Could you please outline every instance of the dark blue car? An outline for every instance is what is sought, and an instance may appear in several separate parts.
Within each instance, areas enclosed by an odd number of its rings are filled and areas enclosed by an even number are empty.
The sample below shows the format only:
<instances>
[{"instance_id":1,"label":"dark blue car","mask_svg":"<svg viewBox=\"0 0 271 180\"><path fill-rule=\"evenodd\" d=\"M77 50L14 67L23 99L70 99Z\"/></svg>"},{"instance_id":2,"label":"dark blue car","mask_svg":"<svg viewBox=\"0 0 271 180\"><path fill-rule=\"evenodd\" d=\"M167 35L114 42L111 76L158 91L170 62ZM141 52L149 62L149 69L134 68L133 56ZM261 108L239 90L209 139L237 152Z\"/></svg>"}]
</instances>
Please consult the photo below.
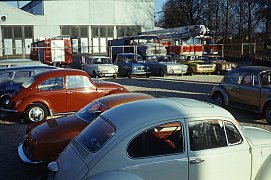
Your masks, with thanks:
<instances>
[{"instance_id":1,"label":"dark blue car","mask_svg":"<svg viewBox=\"0 0 271 180\"><path fill-rule=\"evenodd\" d=\"M116 64L118 67L118 74L121 76L126 76L130 78L131 78L132 75L137 75L149 77L150 72L149 70L149 66L145 63L144 63L142 58L139 54L129 53L120 53L122 54L118 54L115 62L113 63Z\"/></svg>"},{"instance_id":2,"label":"dark blue car","mask_svg":"<svg viewBox=\"0 0 271 180\"><path fill-rule=\"evenodd\" d=\"M4 68L0 68L0 102L1 104L5 97L12 93L17 89L18 89L21 84L26 81L29 77L34 76L39 73L42 72L47 71L52 69L56 69L57 68L53 66L41 65L33 65L35 66L29 65L25 65L27 66L20 66Z\"/></svg>"}]
</instances>

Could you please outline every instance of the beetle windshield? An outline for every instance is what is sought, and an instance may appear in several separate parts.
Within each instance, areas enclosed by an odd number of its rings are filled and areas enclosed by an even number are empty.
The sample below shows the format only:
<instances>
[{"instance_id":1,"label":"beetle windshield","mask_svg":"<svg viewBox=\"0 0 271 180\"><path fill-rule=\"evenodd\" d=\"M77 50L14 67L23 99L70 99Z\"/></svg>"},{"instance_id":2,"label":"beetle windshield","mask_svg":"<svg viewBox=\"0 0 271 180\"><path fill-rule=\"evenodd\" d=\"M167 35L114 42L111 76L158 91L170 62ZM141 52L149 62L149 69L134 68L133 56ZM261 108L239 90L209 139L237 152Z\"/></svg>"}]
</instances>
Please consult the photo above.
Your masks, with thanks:
<instances>
[{"instance_id":1,"label":"beetle windshield","mask_svg":"<svg viewBox=\"0 0 271 180\"><path fill-rule=\"evenodd\" d=\"M90 124L82 131L78 137L79 141L84 145L92 152L97 152L111 137L115 134L115 130L114 126L107 121L101 117L99 117L96 119Z\"/></svg>"},{"instance_id":2,"label":"beetle windshield","mask_svg":"<svg viewBox=\"0 0 271 180\"><path fill-rule=\"evenodd\" d=\"M35 81L35 77L31 77L27 79L22 85L24 88L27 88L31 86Z\"/></svg>"},{"instance_id":3,"label":"beetle windshield","mask_svg":"<svg viewBox=\"0 0 271 180\"><path fill-rule=\"evenodd\" d=\"M97 101L93 101L93 102L89 104L82 109L78 112L75 115L82 120L89 122L91 122L103 112L109 109L109 108L102 104Z\"/></svg>"},{"instance_id":4,"label":"beetle windshield","mask_svg":"<svg viewBox=\"0 0 271 180\"><path fill-rule=\"evenodd\" d=\"M94 64L112 64L112 62L110 58L94 58L93 61Z\"/></svg>"}]
</instances>

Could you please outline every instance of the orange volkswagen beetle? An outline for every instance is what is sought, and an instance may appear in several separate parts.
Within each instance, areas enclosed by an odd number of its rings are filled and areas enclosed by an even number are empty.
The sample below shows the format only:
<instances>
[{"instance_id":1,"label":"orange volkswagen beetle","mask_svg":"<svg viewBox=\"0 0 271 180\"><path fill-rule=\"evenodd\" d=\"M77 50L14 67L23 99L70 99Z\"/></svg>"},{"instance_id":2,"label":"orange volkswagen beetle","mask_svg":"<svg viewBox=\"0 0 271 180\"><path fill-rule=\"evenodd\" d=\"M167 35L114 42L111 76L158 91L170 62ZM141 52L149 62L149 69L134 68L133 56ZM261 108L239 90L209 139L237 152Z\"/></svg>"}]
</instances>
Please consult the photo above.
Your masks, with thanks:
<instances>
[{"instance_id":1,"label":"orange volkswagen beetle","mask_svg":"<svg viewBox=\"0 0 271 180\"><path fill-rule=\"evenodd\" d=\"M23 114L26 120L34 122L45 120L48 115L52 115L70 112L75 112L79 110L89 103L96 99L109 94L117 93L128 92L126 88L119 84L110 82L100 81L93 81L87 73L81 70L69 69L55 69L55 70L44 72L30 78L22 84L22 87L18 91L14 92L11 98L6 100L1 108L2 111L7 112L13 112Z\"/></svg>"},{"instance_id":2,"label":"orange volkswagen beetle","mask_svg":"<svg viewBox=\"0 0 271 180\"><path fill-rule=\"evenodd\" d=\"M45 122L37 122L29 124L28 128L26 133L24 142L19 145L18 150L19 157L26 163L37 164L42 163L49 162L56 159L58 155L72 139L76 136L90 123L101 113L118 105L138 100L155 98L154 97L146 94L138 93L122 93L103 97L96 100L86 106L80 111L73 115L61 118L53 119L49 120Z\"/></svg>"}]
</instances>

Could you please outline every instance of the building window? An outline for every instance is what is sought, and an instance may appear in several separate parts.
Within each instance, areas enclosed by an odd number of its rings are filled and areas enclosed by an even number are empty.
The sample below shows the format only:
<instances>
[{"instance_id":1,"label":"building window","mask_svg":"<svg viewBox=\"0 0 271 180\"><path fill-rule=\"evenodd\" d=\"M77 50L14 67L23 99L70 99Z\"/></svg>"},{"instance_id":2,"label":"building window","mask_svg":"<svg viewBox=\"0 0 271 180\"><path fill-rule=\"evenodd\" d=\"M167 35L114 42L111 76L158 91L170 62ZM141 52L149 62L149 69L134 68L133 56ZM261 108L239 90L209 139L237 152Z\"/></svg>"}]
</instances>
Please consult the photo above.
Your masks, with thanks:
<instances>
[{"instance_id":1,"label":"building window","mask_svg":"<svg viewBox=\"0 0 271 180\"><path fill-rule=\"evenodd\" d=\"M10 27L4 27L3 30L3 35L4 39L12 38L12 28Z\"/></svg>"},{"instance_id":2,"label":"building window","mask_svg":"<svg viewBox=\"0 0 271 180\"><path fill-rule=\"evenodd\" d=\"M114 27L110 26L109 28L108 26L108 37L114 37Z\"/></svg>"},{"instance_id":3,"label":"building window","mask_svg":"<svg viewBox=\"0 0 271 180\"><path fill-rule=\"evenodd\" d=\"M14 27L14 38L21 38L22 36L22 27Z\"/></svg>"},{"instance_id":4,"label":"building window","mask_svg":"<svg viewBox=\"0 0 271 180\"><path fill-rule=\"evenodd\" d=\"M105 27L100 27L100 37L106 37L106 32L107 28Z\"/></svg>"},{"instance_id":5,"label":"building window","mask_svg":"<svg viewBox=\"0 0 271 180\"><path fill-rule=\"evenodd\" d=\"M131 36L138 34L140 32L140 28L136 26L117 26L117 35L118 37Z\"/></svg>"},{"instance_id":6,"label":"building window","mask_svg":"<svg viewBox=\"0 0 271 180\"><path fill-rule=\"evenodd\" d=\"M99 37L99 27L92 27L92 37L95 38Z\"/></svg>"},{"instance_id":7,"label":"building window","mask_svg":"<svg viewBox=\"0 0 271 180\"><path fill-rule=\"evenodd\" d=\"M25 38L32 38L33 36L33 28L31 27L24 27L24 34Z\"/></svg>"},{"instance_id":8,"label":"building window","mask_svg":"<svg viewBox=\"0 0 271 180\"><path fill-rule=\"evenodd\" d=\"M88 27L80 27L80 31L81 37L83 37L87 38L88 36Z\"/></svg>"},{"instance_id":9,"label":"building window","mask_svg":"<svg viewBox=\"0 0 271 180\"><path fill-rule=\"evenodd\" d=\"M71 28L71 35L76 38L80 37L79 36L79 31L78 27L75 27Z\"/></svg>"},{"instance_id":10,"label":"building window","mask_svg":"<svg viewBox=\"0 0 271 180\"><path fill-rule=\"evenodd\" d=\"M69 28L70 27L61 27L61 34L64 35L70 35Z\"/></svg>"}]
</instances>

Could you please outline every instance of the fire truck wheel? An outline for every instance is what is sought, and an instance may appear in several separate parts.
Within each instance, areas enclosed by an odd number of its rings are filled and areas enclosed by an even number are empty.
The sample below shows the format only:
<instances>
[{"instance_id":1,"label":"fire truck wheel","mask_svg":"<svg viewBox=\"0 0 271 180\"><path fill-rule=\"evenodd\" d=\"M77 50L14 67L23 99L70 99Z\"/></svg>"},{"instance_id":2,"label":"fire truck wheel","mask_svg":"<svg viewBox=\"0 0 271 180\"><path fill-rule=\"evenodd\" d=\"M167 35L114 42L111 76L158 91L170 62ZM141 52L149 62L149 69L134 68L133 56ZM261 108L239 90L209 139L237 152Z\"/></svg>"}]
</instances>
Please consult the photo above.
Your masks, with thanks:
<instances>
[{"instance_id":1,"label":"fire truck wheel","mask_svg":"<svg viewBox=\"0 0 271 180\"><path fill-rule=\"evenodd\" d=\"M25 109L24 114L26 120L32 122L37 122L41 121L46 120L48 115L48 111L46 107L43 105L39 103L35 103L30 105Z\"/></svg>"},{"instance_id":2,"label":"fire truck wheel","mask_svg":"<svg viewBox=\"0 0 271 180\"><path fill-rule=\"evenodd\" d=\"M165 75L164 70L163 69L159 69L159 73L158 71L160 77L164 77Z\"/></svg>"}]
</instances>

